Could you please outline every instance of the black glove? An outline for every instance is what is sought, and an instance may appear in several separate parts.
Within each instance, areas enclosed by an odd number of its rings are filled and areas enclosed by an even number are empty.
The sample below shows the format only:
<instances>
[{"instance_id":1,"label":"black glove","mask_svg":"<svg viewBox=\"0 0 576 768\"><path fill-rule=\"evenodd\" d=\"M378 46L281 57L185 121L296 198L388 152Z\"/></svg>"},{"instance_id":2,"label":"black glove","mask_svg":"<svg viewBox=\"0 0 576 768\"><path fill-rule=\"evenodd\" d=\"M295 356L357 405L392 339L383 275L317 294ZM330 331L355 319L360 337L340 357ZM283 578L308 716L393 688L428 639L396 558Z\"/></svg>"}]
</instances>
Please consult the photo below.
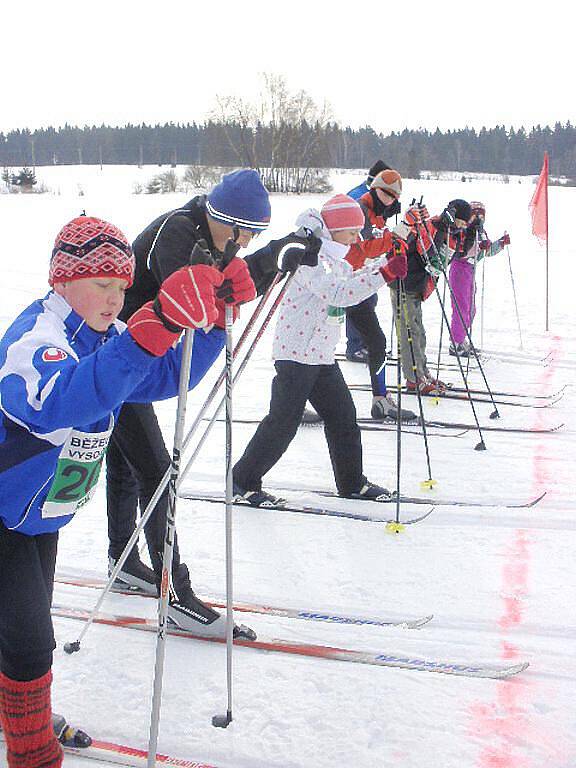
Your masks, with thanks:
<instances>
[{"instance_id":1,"label":"black glove","mask_svg":"<svg viewBox=\"0 0 576 768\"><path fill-rule=\"evenodd\" d=\"M283 255L281 269L284 272L294 272L302 265L313 267L318 266L318 256L321 245L321 240L312 234L307 240L307 244L305 248L293 247L287 249Z\"/></svg>"},{"instance_id":2,"label":"black glove","mask_svg":"<svg viewBox=\"0 0 576 768\"><path fill-rule=\"evenodd\" d=\"M383 215L385 219L389 219L394 215L401 213L401 204L399 200L395 198L394 202L384 207Z\"/></svg>"},{"instance_id":3,"label":"black glove","mask_svg":"<svg viewBox=\"0 0 576 768\"><path fill-rule=\"evenodd\" d=\"M440 215L438 222L439 226L436 228L446 231L446 229L454 224L455 220L455 210L452 206L447 206Z\"/></svg>"},{"instance_id":4,"label":"black glove","mask_svg":"<svg viewBox=\"0 0 576 768\"><path fill-rule=\"evenodd\" d=\"M210 266L214 266L214 259L206 241L203 239L199 239L194 245L191 252L189 261L190 265L205 264Z\"/></svg>"},{"instance_id":5,"label":"black glove","mask_svg":"<svg viewBox=\"0 0 576 768\"><path fill-rule=\"evenodd\" d=\"M467 226L467 232L470 232L474 234L477 232L480 233L483 231L483 221L477 217Z\"/></svg>"},{"instance_id":6,"label":"black glove","mask_svg":"<svg viewBox=\"0 0 576 768\"><path fill-rule=\"evenodd\" d=\"M272 240L268 243L268 247L278 263L279 255L283 248L290 244L298 244L306 247L308 243L308 239L305 234L290 233L284 237L276 240Z\"/></svg>"},{"instance_id":7,"label":"black glove","mask_svg":"<svg viewBox=\"0 0 576 768\"><path fill-rule=\"evenodd\" d=\"M278 257L282 249L290 243L299 244L306 248L310 242L310 237L304 234L290 233L290 234L277 240L272 240L264 247L245 257L252 279L256 285L257 295L262 295L271 283L278 271Z\"/></svg>"},{"instance_id":8,"label":"black glove","mask_svg":"<svg viewBox=\"0 0 576 768\"><path fill-rule=\"evenodd\" d=\"M239 243L232 239L228 239L226 243L223 251L217 251L217 263L216 265L222 272L237 254L241 247Z\"/></svg>"}]
</instances>

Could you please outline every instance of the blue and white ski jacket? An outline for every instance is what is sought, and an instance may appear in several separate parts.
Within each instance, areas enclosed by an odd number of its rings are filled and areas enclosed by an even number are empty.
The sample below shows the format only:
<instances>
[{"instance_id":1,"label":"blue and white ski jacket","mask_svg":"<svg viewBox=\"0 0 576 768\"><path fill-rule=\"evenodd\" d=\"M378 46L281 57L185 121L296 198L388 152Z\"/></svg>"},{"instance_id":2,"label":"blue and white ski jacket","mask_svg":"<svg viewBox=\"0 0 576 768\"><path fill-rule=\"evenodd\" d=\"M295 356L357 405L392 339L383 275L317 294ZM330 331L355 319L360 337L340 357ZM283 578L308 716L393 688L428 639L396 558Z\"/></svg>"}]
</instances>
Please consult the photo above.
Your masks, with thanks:
<instances>
[{"instance_id":1,"label":"blue and white ski jacket","mask_svg":"<svg viewBox=\"0 0 576 768\"><path fill-rule=\"evenodd\" d=\"M151 356L137 345L120 320L104 333L93 331L60 295L50 292L44 299L34 302L13 322L0 342L0 519L7 528L29 535L53 532L69 522L77 510L89 500L94 490L116 416L123 402L149 402L175 396L178 391L182 344L162 357ZM198 330L194 333L190 389L201 380L224 346L225 333L217 328L207 333Z\"/></svg>"}]
</instances>

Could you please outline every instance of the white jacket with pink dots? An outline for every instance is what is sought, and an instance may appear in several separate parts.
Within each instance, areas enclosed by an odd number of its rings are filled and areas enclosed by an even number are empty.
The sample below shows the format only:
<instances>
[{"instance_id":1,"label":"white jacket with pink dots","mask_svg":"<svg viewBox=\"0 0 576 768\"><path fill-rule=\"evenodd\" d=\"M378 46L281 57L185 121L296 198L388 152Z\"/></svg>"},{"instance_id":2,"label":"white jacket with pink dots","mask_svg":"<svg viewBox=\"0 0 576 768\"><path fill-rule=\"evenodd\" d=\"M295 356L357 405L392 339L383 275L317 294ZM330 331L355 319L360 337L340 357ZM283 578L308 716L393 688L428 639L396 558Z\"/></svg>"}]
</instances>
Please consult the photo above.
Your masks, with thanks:
<instances>
[{"instance_id":1,"label":"white jacket with pink dots","mask_svg":"<svg viewBox=\"0 0 576 768\"><path fill-rule=\"evenodd\" d=\"M340 337L344 314L333 309L356 305L374 293L386 283L375 260L356 272L344 259L349 248L332 240L327 230L323 229L320 235L322 245L319 254L319 262L316 267L302 266L298 269L279 308L273 344L273 359L278 360L290 360L309 365L334 364L335 349ZM296 223L300 226L307 226L307 221L312 222L311 230L316 229L319 216L317 211L310 210L300 216Z\"/></svg>"}]
</instances>

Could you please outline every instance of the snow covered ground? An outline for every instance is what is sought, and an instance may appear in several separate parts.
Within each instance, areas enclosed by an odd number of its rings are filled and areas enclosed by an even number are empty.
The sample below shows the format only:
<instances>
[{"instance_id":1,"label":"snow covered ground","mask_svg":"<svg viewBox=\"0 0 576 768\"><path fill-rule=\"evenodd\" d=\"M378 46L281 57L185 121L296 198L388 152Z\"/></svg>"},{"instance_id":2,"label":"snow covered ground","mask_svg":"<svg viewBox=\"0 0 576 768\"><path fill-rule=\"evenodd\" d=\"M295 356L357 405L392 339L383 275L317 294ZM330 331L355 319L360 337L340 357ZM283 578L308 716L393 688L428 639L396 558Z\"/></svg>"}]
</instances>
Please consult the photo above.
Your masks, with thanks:
<instances>
[{"instance_id":1,"label":"snow covered ground","mask_svg":"<svg viewBox=\"0 0 576 768\"><path fill-rule=\"evenodd\" d=\"M423 196L432 213L454 197L483 200L487 206L487 230L494 239L507 228L522 325L524 350L520 350L508 262L505 252L487 263L485 277L484 349L505 354L490 355L484 366L492 389L546 395L568 385L560 402L545 408L500 406L501 420L490 422L491 405L476 405L482 424L534 428L564 424L552 434L485 432L487 452L474 451L478 434L430 437L432 473L438 484L430 497L493 501L495 507L438 507L427 520L394 537L382 524L240 508L234 514L235 598L240 600L372 616L435 616L422 630L342 625L242 614L237 618L255 628L260 638L278 637L288 640L462 662L530 661L529 670L508 681L474 679L238 649L234 653L234 721L227 730L213 729L210 718L226 709L225 647L169 637L159 751L225 768L324 768L345 764L361 768L542 768L574 768L576 761L575 655L576 445L575 403L576 341L573 288L575 188L550 188L551 332L544 332L544 251L531 235L527 207L533 186L513 183L406 180L403 199ZM55 189L54 174L58 172L60 194L0 196L3 299L0 306L0 331L27 303L47 291L47 269L53 239L60 227L82 209L120 225L132 239L154 216L185 201L185 196L131 195L138 168L37 168L38 179ZM54 706L98 738L147 747L155 644L155 635L94 625L76 656L65 656L61 644L77 637L82 624L57 618ZM218 505L182 500L178 507L177 525L183 559L189 564L198 594L223 597L225 589L224 512ZM104 487L100 487L94 500L60 536L59 567L105 576L107 543ZM301 429L290 448L267 478L270 485L334 487L322 429ZM235 416L260 417L266 413L272 369L268 331L234 393ZM223 488L225 427L218 423L182 486L191 493ZM395 485L395 432L364 432L365 469L371 480ZM401 485L405 494L421 494L419 484L427 475L422 437L404 435ZM271 237L286 233L302 207L321 204L322 196L274 196ZM155 616L154 601L113 594L102 609L108 613ZM466 402L426 400L428 418L472 422ZM96 591L56 584L55 603L91 609ZM424 306L431 359L436 359L440 312L433 297ZM156 406L169 446L173 436L175 400ZM189 422L206 397L217 370L189 397ZM530 510L497 507L502 499L526 500L547 490L546 498ZM234 456L241 453L255 426L238 425L234 432ZM368 382L365 367L343 362L344 374L350 382ZM335 191L345 191L360 180L360 175L338 173L333 176ZM390 302L384 290L378 307L384 330L390 329ZM355 392L359 415L369 415L370 394ZM358 509L356 502L323 499L344 510ZM522 406L546 405L548 401L525 399ZM479 388L483 382L475 370L470 379ZM480 343L480 315L475 325L475 340ZM456 373L443 376L458 384ZM71 768L80 762L66 757Z\"/></svg>"}]
</instances>

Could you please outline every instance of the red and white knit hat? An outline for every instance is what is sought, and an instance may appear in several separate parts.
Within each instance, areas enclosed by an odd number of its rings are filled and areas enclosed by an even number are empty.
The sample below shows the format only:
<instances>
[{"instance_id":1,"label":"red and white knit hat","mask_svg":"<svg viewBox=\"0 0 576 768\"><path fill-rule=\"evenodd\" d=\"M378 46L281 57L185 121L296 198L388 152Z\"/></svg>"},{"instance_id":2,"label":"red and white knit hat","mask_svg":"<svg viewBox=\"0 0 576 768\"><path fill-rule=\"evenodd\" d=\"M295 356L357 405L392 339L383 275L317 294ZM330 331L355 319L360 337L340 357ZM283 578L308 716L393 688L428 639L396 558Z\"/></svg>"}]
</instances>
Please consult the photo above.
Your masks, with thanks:
<instances>
[{"instance_id":1,"label":"red and white knit hat","mask_svg":"<svg viewBox=\"0 0 576 768\"><path fill-rule=\"evenodd\" d=\"M64 226L57 236L55 241L50 264L49 285L86 278L105 277L114 277L126 279L129 287L133 282L135 265L132 249L125 235L115 225L97 218L83 215L74 219Z\"/></svg>"},{"instance_id":2,"label":"red and white knit hat","mask_svg":"<svg viewBox=\"0 0 576 768\"><path fill-rule=\"evenodd\" d=\"M328 200L323 206L321 210L321 216L328 230L333 231L337 231L353 229L361 229L365 224L364 214L359 204L352 198L344 194L337 194Z\"/></svg>"},{"instance_id":3,"label":"red and white knit hat","mask_svg":"<svg viewBox=\"0 0 576 768\"><path fill-rule=\"evenodd\" d=\"M402 190L402 180L400 174L396 171L392 169L386 169L377 174L372 181L370 187L372 189L381 189L397 199L401 196Z\"/></svg>"},{"instance_id":4,"label":"red and white knit hat","mask_svg":"<svg viewBox=\"0 0 576 768\"><path fill-rule=\"evenodd\" d=\"M474 214L485 216L486 214L486 210L485 206L482 202L478 201L470 201L470 207L473 215Z\"/></svg>"}]
</instances>

